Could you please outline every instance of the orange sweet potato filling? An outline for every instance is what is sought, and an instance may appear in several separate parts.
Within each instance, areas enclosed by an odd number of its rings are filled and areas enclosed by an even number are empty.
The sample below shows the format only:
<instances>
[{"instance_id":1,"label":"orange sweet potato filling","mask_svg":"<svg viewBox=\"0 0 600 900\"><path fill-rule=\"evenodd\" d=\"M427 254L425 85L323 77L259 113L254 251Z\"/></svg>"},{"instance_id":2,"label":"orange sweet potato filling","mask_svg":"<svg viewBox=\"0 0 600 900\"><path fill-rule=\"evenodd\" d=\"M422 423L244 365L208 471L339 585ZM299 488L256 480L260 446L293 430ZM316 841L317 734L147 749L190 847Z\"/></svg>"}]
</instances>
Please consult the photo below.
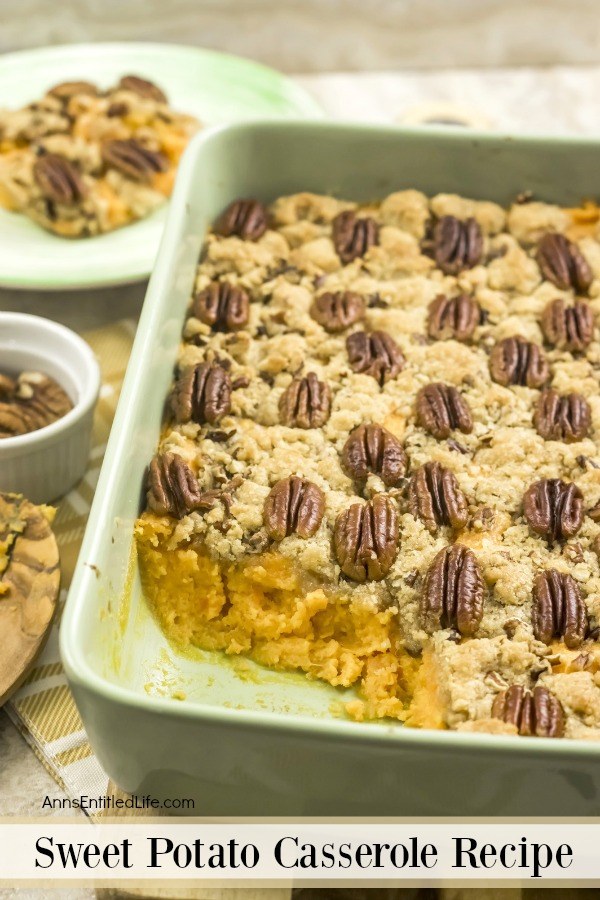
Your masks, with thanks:
<instances>
[{"instance_id":1,"label":"orange sweet potato filling","mask_svg":"<svg viewBox=\"0 0 600 900\"><path fill-rule=\"evenodd\" d=\"M307 579L288 559L270 551L232 563L220 563L210 558L203 546L172 546L173 521L145 511L135 527L143 590L164 632L175 646L184 648L192 646L233 655L241 654L273 669L302 671L310 678L321 679L335 686L354 688L358 699L346 704L347 713L355 719L395 718L420 727L443 727L437 704L433 666L426 658L422 665L399 648L396 609L375 610L338 590L333 591ZM417 705L409 705L413 694Z\"/></svg>"}]
</instances>

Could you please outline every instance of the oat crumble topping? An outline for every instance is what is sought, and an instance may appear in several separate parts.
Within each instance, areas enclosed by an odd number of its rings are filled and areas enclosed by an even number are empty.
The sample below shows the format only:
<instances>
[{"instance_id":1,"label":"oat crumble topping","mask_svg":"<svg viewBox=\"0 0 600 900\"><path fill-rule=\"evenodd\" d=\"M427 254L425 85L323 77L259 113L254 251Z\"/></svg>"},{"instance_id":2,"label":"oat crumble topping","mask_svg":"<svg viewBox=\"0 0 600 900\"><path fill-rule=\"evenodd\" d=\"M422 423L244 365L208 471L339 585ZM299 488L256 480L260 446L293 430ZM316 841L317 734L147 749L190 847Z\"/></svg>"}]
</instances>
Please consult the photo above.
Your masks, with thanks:
<instances>
[{"instance_id":1,"label":"oat crumble topping","mask_svg":"<svg viewBox=\"0 0 600 900\"><path fill-rule=\"evenodd\" d=\"M600 687L598 637L600 622L600 516L586 514L600 503L600 225L597 216L582 233L573 212L540 201L517 202L507 211L495 203L442 194L429 198L415 190L403 190L367 206L308 193L279 198L266 209L252 200L232 210L207 238L198 269L178 362L179 395L159 447L186 464L208 502L168 522L167 548L200 547L224 568L273 551L327 593L336 591L375 614L392 610L394 664L422 658L440 707L442 727L517 734L518 726L491 714L495 698L512 685L546 688L560 703L566 737L600 738ZM567 597L560 577L556 595L534 593L535 578L550 569L572 577L575 587ZM439 553L455 542L473 553L451 554L456 573L438 563L442 588L427 574ZM264 509L273 487L292 478L269 504L280 503L285 528L265 524ZM580 615L571 648L564 643L565 616ZM368 683L378 659L374 651L354 678ZM545 603L546 637L534 625L534 603ZM308 518L320 496L318 524L308 532L294 526ZM341 518L354 544L336 553ZM151 489L147 516L161 513ZM387 711L355 709L354 715L387 715ZM302 494L302 479L317 488L310 497ZM175 489L177 479L164 477L163 490ZM368 553L376 553L378 565L367 566Z\"/></svg>"}]
</instances>

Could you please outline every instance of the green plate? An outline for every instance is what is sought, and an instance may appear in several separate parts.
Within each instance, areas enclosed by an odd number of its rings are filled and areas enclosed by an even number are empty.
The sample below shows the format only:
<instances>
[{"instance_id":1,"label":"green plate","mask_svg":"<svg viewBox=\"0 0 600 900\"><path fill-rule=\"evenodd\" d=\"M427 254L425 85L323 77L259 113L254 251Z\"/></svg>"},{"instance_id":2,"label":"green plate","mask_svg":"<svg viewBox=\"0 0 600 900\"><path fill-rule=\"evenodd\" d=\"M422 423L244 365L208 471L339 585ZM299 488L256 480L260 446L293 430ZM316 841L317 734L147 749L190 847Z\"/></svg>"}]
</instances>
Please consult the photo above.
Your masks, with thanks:
<instances>
[{"instance_id":1,"label":"green plate","mask_svg":"<svg viewBox=\"0 0 600 900\"><path fill-rule=\"evenodd\" d=\"M186 46L139 43L101 43L60 46L0 56L0 94L2 105L17 108L38 98L52 85L67 80L86 79L106 88L125 74L134 73L155 81L165 90L174 109L194 115L207 125L260 118L322 118L323 114L315 100L291 80L271 69L242 58ZM58 290L99 287L134 282L146 278L151 272L163 229L167 205L142 221L106 235L74 241L65 240L48 233L22 215L0 210L0 287Z\"/></svg>"}]
</instances>

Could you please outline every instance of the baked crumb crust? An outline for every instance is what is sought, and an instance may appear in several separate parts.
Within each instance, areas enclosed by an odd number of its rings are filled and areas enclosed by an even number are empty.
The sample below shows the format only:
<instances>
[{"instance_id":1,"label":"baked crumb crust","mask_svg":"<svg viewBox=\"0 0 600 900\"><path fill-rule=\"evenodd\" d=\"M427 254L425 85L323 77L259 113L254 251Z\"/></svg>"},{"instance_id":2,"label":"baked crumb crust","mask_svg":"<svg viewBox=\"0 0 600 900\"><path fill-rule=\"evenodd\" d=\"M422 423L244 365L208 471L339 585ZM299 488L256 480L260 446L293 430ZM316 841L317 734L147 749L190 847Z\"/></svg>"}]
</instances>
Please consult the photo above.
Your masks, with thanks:
<instances>
[{"instance_id":1,"label":"baked crumb crust","mask_svg":"<svg viewBox=\"0 0 600 900\"><path fill-rule=\"evenodd\" d=\"M561 288L542 274L537 245L548 232L564 234L575 242L591 272L585 298L597 323L600 312L600 229L592 209L568 210L537 201L518 203L506 210L496 204L442 193L430 198L415 190L403 190L367 206L307 193L277 199L267 210L267 229L253 239L209 233L198 268L194 296L218 281L241 289L249 299L247 323L236 330L220 330L193 314L199 308L191 302L178 361L180 374L203 362L225 367L231 382L230 409L214 423L167 422L159 449L186 461L205 493L234 484L227 498L176 519L147 510L137 526L147 591L170 637L206 646L207 634L218 631L224 613L201 614L191 630L180 615L176 630L171 622L179 582L164 568L170 553L210 560L224 587L225 610L231 610L229 578L274 558L294 573L298 603L317 592L327 600L296 628L297 605L284 616L269 642L329 641L336 675L317 669L314 656L266 654L259 635L237 643L222 635L220 649L246 653L272 666L296 667L337 684L355 684L361 698L348 709L356 719L390 715L417 726L514 732L514 727L490 716L495 696L512 684L545 685L563 704L566 737L600 737L600 684L597 630L600 620L599 523L586 514L576 535L552 543L533 531L523 512L523 494L538 479L561 479L580 488L586 513L600 501L600 346L595 325L591 342L581 351L560 348L543 332L544 309L559 298L572 307L577 291ZM503 339L519 337L541 349L549 365L549 386L561 395L577 393L589 404L590 424L586 437L571 442L544 439L533 424L541 389L492 380L489 354ZM473 551L484 582L483 613L474 638L465 638L448 626L431 633L422 625L421 602L425 576L436 554L454 540ZM384 492L398 509L399 548L384 578L360 583L343 575L333 549L335 520L352 503L367 501ZM573 576L584 602L589 627L581 647L569 650L559 636L549 646L537 638L531 621L535 576L549 568ZM264 529L263 508L272 486L291 475L308 480L322 491L326 505L317 532L307 538L292 533L275 542ZM408 484L415 471L432 461L452 472L468 506L465 527L431 529L410 510ZM355 427L370 423L382 426L400 441L407 460L407 472L392 486L376 473L357 481L344 465L344 446ZM441 439L423 427L416 413L417 392L431 382L453 386L468 405L473 427ZM293 381L312 373L331 391L329 417L316 428L282 425L281 400ZM442 270L452 268L431 250L432 231L444 216L480 225L480 260L452 275ZM392 337L404 358L403 368L384 382L351 366L346 341L349 334L382 332ZM456 338L432 337L429 306L440 296L472 298L480 310L479 322ZM364 309L346 329L329 331L314 314L316 298L347 290L364 299ZM345 263L336 250L334 219L345 211L377 223L361 244L362 254ZM367 610L373 621L386 616L384 628L360 645L343 635L342 619L333 613L325 626L327 608ZM345 640L353 653L352 676L339 681ZM190 609L205 605L197 586ZM268 590L260 603L278 603Z\"/></svg>"}]
</instances>

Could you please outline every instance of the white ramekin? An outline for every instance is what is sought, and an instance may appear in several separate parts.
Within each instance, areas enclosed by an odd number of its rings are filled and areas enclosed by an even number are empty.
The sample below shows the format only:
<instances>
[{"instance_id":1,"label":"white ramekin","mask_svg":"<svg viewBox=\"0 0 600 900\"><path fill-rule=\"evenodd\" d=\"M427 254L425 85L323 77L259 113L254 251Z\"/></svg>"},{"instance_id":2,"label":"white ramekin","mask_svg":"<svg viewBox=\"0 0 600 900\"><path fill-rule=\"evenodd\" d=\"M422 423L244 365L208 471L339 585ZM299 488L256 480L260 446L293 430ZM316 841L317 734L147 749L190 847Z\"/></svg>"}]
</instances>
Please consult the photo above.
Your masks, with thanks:
<instances>
[{"instance_id":1,"label":"white ramekin","mask_svg":"<svg viewBox=\"0 0 600 900\"><path fill-rule=\"evenodd\" d=\"M0 312L0 372L40 371L55 379L67 393L73 403L73 409L56 422L31 433L0 440L0 491L21 493L35 503L51 502L66 493L84 474L89 454L94 410L100 387L100 372L98 364L89 346L76 334L67 328L44 318L20 313Z\"/></svg>"}]
</instances>

